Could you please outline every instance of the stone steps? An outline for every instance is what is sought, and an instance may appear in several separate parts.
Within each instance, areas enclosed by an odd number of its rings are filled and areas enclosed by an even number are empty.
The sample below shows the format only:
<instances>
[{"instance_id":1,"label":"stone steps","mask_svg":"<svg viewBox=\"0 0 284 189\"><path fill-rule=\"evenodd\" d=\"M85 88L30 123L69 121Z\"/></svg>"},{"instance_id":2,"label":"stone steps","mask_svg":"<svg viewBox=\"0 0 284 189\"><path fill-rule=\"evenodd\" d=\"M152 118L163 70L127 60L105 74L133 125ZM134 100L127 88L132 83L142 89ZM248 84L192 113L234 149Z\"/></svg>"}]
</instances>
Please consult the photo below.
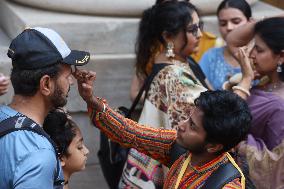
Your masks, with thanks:
<instances>
[{"instance_id":1,"label":"stone steps","mask_svg":"<svg viewBox=\"0 0 284 189\"><path fill-rule=\"evenodd\" d=\"M6 34L0 26L0 47L4 47L9 46L11 40Z\"/></svg>"},{"instance_id":2,"label":"stone steps","mask_svg":"<svg viewBox=\"0 0 284 189\"><path fill-rule=\"evenodd\" d=\"M71 176L69 187L71 188L78 189L109 189L109 188L105 180L104 179L103 174L101 168L99 164L94 164L92 165L86 165L86 169L84 171L78 172Z\"/></svg>"},{"instance_id":3,"label":"stone steps","mask_svg":"<svg viewBox=\"0 0 284 189\"><path fill-rule=\"evenodd\" d=\"M11 38L15 37L19 33L25 28L38 26L47 27L54 29L60 34L71 48L90 51L92 55L92 59L91 63L87 65L87 69L93 70L97 72L96 90L96 95L106 97L112 106L116 106L123 105L130 106L129 95L129 89L134 66L134 46L139 19L134 17L115 17L83 15L68 13L63 13L28 7L4 0L0 0L0 25L4 31L0 31L0 71L9 76L11 65L10 61L6 55L7 49ZM255 17L259 18L266 16L276 15L284 11L259 1L252 5L253 12ZM68 108L73 112L85 110L84 104L78 96L76 89L72 89L70 95L71 100L68 104ZM213 15L211 16L202 16L205 23L205 30L219 36L217 25L217 18ZM7 102L12 93L9 93L1 97L1 102Z\"/></svg>"},{"instance_id":4,"label":"stone steps","mask_svg":"<svg viewBox=\"0 0 284 189\"><path fill-rule=\"evenodd\" d=\"M10 38L14 38L16 36L25 28L38 26L51 28L57 31L63 38L71 48L77 49L88 50L96 54L128 54L134 52L134 43L136 35L136 30L139 20L138 18L116 17L106 17L82 15L67 13L63 13L38 9L27 7L10 2L1 0L0 3L0 17L2 17L0 24Z\"/></svg>"},{"instance_id":5,"label":"stone steps","mask_svg":"<svg viewBox=\"0 0 284 189\"><path fill-rule=\"evenodd\" d=\"M63 13L39 9L27 7L10 2L2 0L0 2L0 25L5 31L10 38L14 37L25 28L37 26L48 27L55 29L61 35L71 48L78 49L87 50L95 54L134 54L134 44L137 32L137 25L139 21L139 18L127 17L110 17L83 15L68 13ZM282 12L283 14L283 10L274 7L265 3L258 1L252 5L254 17L259 18L266 16L276 15ZM219 35L218 29L216 24L218 20L214 14L209 16L202 16L205 23L205 30L214 33L215 35Z\"/></svg>"},{"instance_id":6,"label":"stone steps","mask_svg":"<svg viewBox=\"0 0 284 189\"><path fill-rule=\"evenodd\" d=\"M11 40L1 28L0 26L0 62L1 64L7 62L9 59L6 54Z\"/></svg>"},{"instance_id":7,"label":"stone steps","mask_svg":"<svg viewBox=\"0 0 284 189\"><path fill-rule=\"evenodd\" d=\"M123 54L116 55L92 55L90 63L83 68L95 71L97 74L97 78L95 82L95 92L97 96L103 97L107 99L109 104L114 107L120 106L124 106L129 107L131 104L129 97L129 92L134 65L134 55L132 54L127 55ZM86 111L86 106L84 102L80 97L77 91L77 87L76 82L71 88L68 99L69 98L67 106L68 110L72 112ZM6 56L7 48L0 49L0 71L6 75L10 75L11 65L10 59ZM11 85L9 91L10 92L0 97L0 104L3 103L5 104L10 102L13 92Z\"/></svg>"},{"instance_id":8,"label":"stone steps","mask_svg":"<svg viewBox=\"0 0 284 189\"><path fill-rule=\"evenodd\" d=\"M130 84L134 66L134 44L136 33L136 29L139 19L137 18L123 18L90 16L67 13L62 13L26 7L18 4L2 0L0 0L0 25L4 31L1 35L5 36L5 40L0 42L0 50L2 49L0 57L0 70L9 76L11 65L10 60L6 55L10 39L15 37L25 28L39 26L52 28L58 32L72 49L88 50L92 54L91 63L87 65L87 69L96 71L98 76L96 82L97 95L106 97L110 104L114 106L124 105L127 106L130 104L129 95ZM68 98L72 98L68 104L69 111L85 111L85 107L83 102L78 96L77 90L73 87ZM0 102L8 102L11 94L9 91L9 95L5 95L1 97Z\"/></svg>"}]
</instances>

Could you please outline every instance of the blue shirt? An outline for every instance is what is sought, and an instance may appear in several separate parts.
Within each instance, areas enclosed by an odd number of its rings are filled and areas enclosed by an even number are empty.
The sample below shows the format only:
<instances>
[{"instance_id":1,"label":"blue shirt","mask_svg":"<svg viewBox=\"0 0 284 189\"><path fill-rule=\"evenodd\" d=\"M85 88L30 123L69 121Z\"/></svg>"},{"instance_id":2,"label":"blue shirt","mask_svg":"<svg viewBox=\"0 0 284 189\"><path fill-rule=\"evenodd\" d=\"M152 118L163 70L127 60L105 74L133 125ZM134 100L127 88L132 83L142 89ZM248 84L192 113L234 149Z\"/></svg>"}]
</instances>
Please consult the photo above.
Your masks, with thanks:
<instances>
[{"instance_id":1,"label":"blue shirt","mask_svg":"<svg viewBox=\"0 0 284 189\"><path fill-rule=\"evenodd\" d=\"M57 162L56 157L53 146L46 138L36 133L29 131L14 131L0 138L0 189L49 189L56 188L53 186L54 182L54 178L57 172ZM13 109L7 106L0 106L0 122L10 117L21 114ZM64 178L60 167L60 179Z\"/></svg>"},{"instance_id":2,"label":"blue shirt","mask_svg":"<svg viewBox=\"0 0 284 189\"><path fill-rule=\"evenodd\" d=\"M222 89L222 86L224 82L228 80L228 77L241 72L241 71L240 67L234 67L225 61L224 56L224 47L220 47L222 48L212 48L205 52L200 61L199 64L202 70L211 84L215 90L220 89Z\"/></svg>"}]
</instances>

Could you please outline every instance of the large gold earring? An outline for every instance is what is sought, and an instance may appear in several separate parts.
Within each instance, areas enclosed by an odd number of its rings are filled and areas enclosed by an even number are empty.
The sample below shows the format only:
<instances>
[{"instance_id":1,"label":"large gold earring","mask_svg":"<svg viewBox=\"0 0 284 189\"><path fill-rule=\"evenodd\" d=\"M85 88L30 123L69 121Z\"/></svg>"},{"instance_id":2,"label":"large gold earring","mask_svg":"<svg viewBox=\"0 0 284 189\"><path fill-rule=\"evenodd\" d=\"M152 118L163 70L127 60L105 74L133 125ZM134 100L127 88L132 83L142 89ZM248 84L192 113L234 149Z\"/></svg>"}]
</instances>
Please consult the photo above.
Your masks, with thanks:
<instances>
[{"instance_id":1,"label":"large gold earring","mask_svg":"<svg viewBox=\"0 0 284 189\"><path fill-rule=\"evenodd\" d=\"M167 48L166 57L169 58L174 58L175 57L174 50L174 46L173 42L169 42L168 44L167 42Z\"/></svg>"},{"instance_id":2,"label":"large gold earring","mask_svg":"<svg viewBox=\"0 0 284 189\"><path fill-rule=\"evenodd\" d=\"M283 72L282 71L282 67L280 61L277 66L277 70L275 70L279 73Z\"/></svg>"}]
</instances>

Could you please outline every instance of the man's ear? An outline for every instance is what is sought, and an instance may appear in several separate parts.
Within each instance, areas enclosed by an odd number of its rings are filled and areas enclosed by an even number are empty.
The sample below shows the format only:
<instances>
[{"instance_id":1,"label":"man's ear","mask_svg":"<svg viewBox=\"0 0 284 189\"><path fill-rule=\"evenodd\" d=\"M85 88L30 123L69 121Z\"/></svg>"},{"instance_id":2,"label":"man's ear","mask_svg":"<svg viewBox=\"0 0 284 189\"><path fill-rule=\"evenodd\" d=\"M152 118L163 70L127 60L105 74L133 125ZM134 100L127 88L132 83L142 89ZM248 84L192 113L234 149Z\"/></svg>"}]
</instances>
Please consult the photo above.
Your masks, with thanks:
<instances>
[{"instance_id":1,"label":"man's ear","mask_svg":"<svg viewBox=\"0 0 284 189\"><path fill-rule=\"evenodd\" d=\"M210 153L216 153L224 149L222 148L224 147L223 144L214 144L210 143L206 145L207 152Z\"/></svg>"},{"instance_id":2,"label":"man's ear","mask_svg":"<svg viewBox=\"0 0 284 189\"><path fill-rule=\"evenodd\" d=\"M45 96L49 96L53 90L53 81L50 76L46 75L44 75L40 80L39 86L39 90L41 93L42 94Z\"/></svg>"}]
</instances>

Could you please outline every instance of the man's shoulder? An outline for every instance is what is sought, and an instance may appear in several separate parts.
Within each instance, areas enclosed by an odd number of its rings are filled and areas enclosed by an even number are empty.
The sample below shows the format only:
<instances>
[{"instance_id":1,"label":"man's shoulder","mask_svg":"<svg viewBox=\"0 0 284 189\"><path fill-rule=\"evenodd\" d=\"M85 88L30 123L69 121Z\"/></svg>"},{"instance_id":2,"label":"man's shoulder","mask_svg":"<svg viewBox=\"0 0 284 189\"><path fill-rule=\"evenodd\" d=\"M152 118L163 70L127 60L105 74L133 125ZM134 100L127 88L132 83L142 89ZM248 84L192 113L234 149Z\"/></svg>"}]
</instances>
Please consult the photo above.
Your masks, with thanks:
<instances>
[{"instance_id":1,"label":"man's shoulder","mask_svg":"<svg viewBox=\"0 0 284 189\"><path fill-rule=\"evenodd\" d=\"M4 176L0 172L0 177L3 176L4 180L4 185L11 181L12 178L20 181L24 176L30 180L30 176L25 175L28 174L33 174L37 175L36 177L42 178L46 178L53 177L54 173L56 169L56 157L52 146L47 139L39 135L39 134L24 130L15 131L6 135L0 139L0 157L2 161L0 161L0 167L2 167ZM39 176L43 174L45 176Z\"/></svg>"},{"instance_id":2,"label":"man's shoulder","mask_svg":"<svg viewBox=\"0 0 284 189\"><path fill-rule=\"evenodd\" d=\"M10 117L12 117L19 114L20 113L6 105L0 105L0 122Z\"/></svg>"},{"instance_id":3,"label":"man's shoulder","mask_svg":"<svg viewBox=\"0 0 284 189\"><path fill-rule=\"evenodd\" d=\"M19 130L8 133L2 137L2 139L7 141L10 145L10 147L16 147L21 146L26 150L30 151L33 148L36 148L36 150L41 149L45 149L45 148L49 149L53 149L52 145L50 143L47 138L38 133L34 132L30 130ZM23 116L22 114L15 110L9 107L10 106L1 105L0 108L0 124L1 122L5 124L3 121L13 117L16 116ZM33 120L29 120L31 121L23 124L31 124L35 123L36 124ZM27 148L31 148L31 149L25 149ZM11 141L12 145L9 141Z\"/></svg>"},{"instance_id":4,"label":"man's shoulder","mask_svg":"<svg viewBox=\"0 0 284 189\"><path fill-rule=\"evenodd\" d=\"M45 149L49 150L54 151L52 144L49 142L47 138L39 134L32 131L24 130L18 130L20 131L15 131L3 136L0 140L6 141L1 144L5 145L3 146L0 144L3 148L13 149L15 152L19 153L23 152L24 153L41 150L41 149Z\"/></svg>"},{"instance_id":5,"label":"man's shoulder","mask_svg":"<svg viewBox=\"0 0 284 189\"><path fill-rule=\"evenodd\" d=\"M24 156L11 157L10 159L6 157L2 158L4 163L0 162L0 166L3 168L3 172L0 173L0 177L3 177L3 183L0 184L0 186L4 186L5 189L11 182L15 185L23 186L19 188L21 188L25 186L29 186L35 188L39 188L42 183L45 188L50 188L53 183L54 175L57 167L57 163L55 154L51 150L45 149L39 149L39 150L26 153Z\"/></svg>"},{"instance_id":6,"label":"man's shoulder","mask_svg":"<svg viewBox=\"0 0 284 189\"><path fill-rule=\"evenodd\" d=\"M20 159L25 156L29 153L36 151L45 149L53 151L54 150L48 139L41 135L32 131L24 130L18 130L9 133L0 138L0 145L1 147L0 152L6 152L4 153L8 155L8 154L12 155L16 158ZM9 107L10 106L1 105L0 108L0 123L9 118L16 116L20 116L23 114L21 114L17 111Z\"/></svg>"}]
</instances>

